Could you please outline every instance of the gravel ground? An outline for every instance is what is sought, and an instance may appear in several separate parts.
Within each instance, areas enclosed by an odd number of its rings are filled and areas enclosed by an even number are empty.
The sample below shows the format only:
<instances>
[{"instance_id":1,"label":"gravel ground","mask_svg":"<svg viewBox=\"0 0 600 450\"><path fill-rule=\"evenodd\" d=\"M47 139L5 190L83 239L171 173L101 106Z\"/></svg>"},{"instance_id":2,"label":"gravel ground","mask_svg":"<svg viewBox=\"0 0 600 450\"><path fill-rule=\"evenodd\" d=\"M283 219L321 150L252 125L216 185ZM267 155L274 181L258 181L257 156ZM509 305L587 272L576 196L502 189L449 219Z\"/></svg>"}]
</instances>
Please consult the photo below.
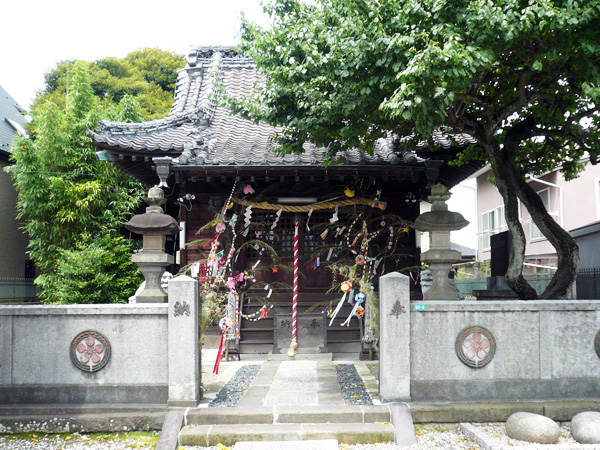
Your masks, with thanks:
<instances>
[{"instance_id":1,"label":"gravel ground","mask_svg":"<svg viewBox=\"0 0 600 450\"><path fill-rule=\"evenodd\" d=\"M40 435L37 437L31 437L27 439L15 438L11 436L0 435L0 449L5 450L130 450L133 448L139 450L153 450L155 444L147 445L135 440L116 441L92 439L85 435L72 437L63 435Z\"/></svg>"},{"instance_id":2,"label":"gravel ground","mask_svg":"<svg viewBox=\"0 0 600 450\"><path fill-rule=\"evenodd\" d=\"M350 364L336 364L337 379L345 402L348 405L372 405L373 403L370 396L366 390L362 379L358 373L354 365Z\"/></svg>"},{"instance_id":3,"label":"gravel ground","mask_svg":"<svg viewBox=\"0 0 600 450\"><path fill-rule=\"evenodd\" d=\"M526 447L539 448L540 444L533 443L509 438L506 433L505 427L503 423L493 423L491 424L471 424L476 428L485 433L488 437L493 439L499 445L506 446L528 448ZM573 445L578 443L572 436L570 432L570 427L568 423L563 423L560 428L561 434L559 438L558 445Z\"/></svg>"},{"instance_id":4,"label":"gravel ground","mask_svg":"<svg viewBox=\"0 0 600 450\"><path fill-rule=\"evenodd\" d=\"M232 407L236 405L239 400L244 394L252 381L259 371L261 366L259 365L248 365L240 368L218 393L215 399L210 402L209 407Z\"/></svg>"}]
</instances>

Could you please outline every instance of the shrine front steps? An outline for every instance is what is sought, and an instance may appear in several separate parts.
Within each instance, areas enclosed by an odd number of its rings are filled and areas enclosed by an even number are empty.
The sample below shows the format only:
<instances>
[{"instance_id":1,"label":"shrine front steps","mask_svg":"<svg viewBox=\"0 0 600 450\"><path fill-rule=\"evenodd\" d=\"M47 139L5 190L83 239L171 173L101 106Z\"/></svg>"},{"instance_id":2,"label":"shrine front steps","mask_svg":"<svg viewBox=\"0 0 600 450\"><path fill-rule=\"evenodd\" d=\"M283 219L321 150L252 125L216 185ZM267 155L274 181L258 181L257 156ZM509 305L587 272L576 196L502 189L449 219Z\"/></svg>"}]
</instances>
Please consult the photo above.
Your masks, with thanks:
<instances>
[{"instance_id":1,"label":"shrine front steps","mask_svg":"<svg viewBox=\"0 0 600 450\"><path fill-rule=\"evenodd\" d=\"M179 434L179 446L213 446L219 444L231 446L240 441L287 441L335 439L341 444L359 444L389 442L394 441L395 434L390 409L387 405L371 405L367 406L295 406L208 408L190 410L187 415L187 426L183 428Z\"/></svg>"}]
</instances>

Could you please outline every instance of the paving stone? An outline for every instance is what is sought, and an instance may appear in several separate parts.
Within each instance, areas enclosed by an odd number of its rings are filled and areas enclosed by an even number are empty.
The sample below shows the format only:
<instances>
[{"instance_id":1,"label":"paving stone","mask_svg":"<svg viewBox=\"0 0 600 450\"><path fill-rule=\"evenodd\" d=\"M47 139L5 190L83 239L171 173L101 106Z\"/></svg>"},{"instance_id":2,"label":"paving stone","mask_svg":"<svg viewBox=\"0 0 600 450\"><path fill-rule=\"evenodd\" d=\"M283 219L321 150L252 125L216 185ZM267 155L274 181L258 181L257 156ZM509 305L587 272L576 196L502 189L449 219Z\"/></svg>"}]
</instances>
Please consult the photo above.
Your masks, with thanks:
<instances>
[{"instance_id":1,"label":"paving stone","mask_svg":"<svg viewBox=\"0 0 600 450\"><path fill-rule=\"evenodd\" d=\"M283 441L261 442L239 442L234 445L233 450L338 450L338 442L332 438L327 440L316 440L294 441Z\"/></svg>"}]
</instances>

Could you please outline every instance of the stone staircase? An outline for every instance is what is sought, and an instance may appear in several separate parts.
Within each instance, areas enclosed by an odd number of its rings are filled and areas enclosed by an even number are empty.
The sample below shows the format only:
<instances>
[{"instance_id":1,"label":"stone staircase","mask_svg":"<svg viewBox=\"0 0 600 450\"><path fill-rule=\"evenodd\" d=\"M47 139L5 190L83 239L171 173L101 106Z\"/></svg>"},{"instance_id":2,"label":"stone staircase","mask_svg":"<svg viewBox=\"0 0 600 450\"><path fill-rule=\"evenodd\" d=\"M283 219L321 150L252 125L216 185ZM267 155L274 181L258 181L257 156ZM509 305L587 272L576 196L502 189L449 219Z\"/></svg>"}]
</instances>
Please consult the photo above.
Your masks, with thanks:
<instances>
[{"instance_id":1,"label":"stone staircase","mask_svg":"<svg viewBox=\"0 0 600 450\"><path fill-rule=\"evenodd\" d=\"M239 441L293 441L335 439L341 444L362 444L394 441L394 427L391 423L391 412L387 405L364 406L267 406L220 408L209 408L190 410L187 415L187 424L179 434L179 446L213 446L219 443L226 446L232 446Z\"/></svg>"},{"instance_id":2,"label":"stone staircase","mask_svg":"<svg viewBox=\"0 0 600 450\"><path fill-rule=\"evenodd\" d=\"M266 303L274 305L267 318L256 321L251 321L242 319L240 331L240 353L244 354L253 353L268 353L273 350L274 338L274 314L292 314L292 292L278 293L273 293L270 298L266 300L266 292L252 292L248 293L242 307L242 313L248 315L255 313ZM354 353L358 354L361 350L361 325L358 318L354 317L350 320L350 325L342 327L341 323L346 320L351 311L352 307L349 303L345 303L332 325L327 327L327 342L329 350L334 353ZM331 301L334 309L342 294L329 294L321 292L301 292L298 298L298 315L308 312L317 313L328 309Z\"/></svg>"}]
</instances>

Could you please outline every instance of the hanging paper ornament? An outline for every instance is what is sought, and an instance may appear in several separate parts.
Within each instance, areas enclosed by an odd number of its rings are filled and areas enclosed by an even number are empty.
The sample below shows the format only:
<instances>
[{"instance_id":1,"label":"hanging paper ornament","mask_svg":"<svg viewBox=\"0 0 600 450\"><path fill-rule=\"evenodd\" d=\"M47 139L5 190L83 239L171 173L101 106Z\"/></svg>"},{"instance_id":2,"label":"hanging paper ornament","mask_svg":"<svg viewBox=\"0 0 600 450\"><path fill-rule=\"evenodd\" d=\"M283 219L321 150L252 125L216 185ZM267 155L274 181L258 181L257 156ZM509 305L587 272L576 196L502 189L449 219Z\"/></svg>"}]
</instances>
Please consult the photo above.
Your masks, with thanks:
<instances>
[{"instance_id":1,"label":"hanging paper ornament","mask_svg":"<svg viewBox=\"0 0 600 450\"><path fill-rule=\"evenodd\" d=\"M279 268L277 267L273 267L272 270L273 273L278 273Z\"/></svg>"},{"instance_id":2,"label":"hanging paper ornament","mask_svg":"<svg viewBox=\"0 0 600 450\"><path fill-rule=\"evenodd\" d=\"M276 214L275 220L271 226L271 230L273 230L275 229L277 225L283 210L281 209L279 209Z\"/></svg>"},{"instance_id":3,"label":"hanging paper ornament","mask_svg":"<svg viewBox=\"0 0 600 450\"><path fill-rule=\"evenodd\" d=\"M255 192L251 184L247 184L243 189L243 193L247 195L248 194L254 194Z\"/></svg>"},{"instance_id":4,"label":"hanging paper ornament","mask_svg":"<svg viewBox=\"0 0 600 450\"><path fill-rule=\"evenodd\" d=\"M326 239L329 231L328 227L326 230L321 233L320 237L324 240Z\"/></svg>"},{"instance_id":5,"label":"hanging paper ornament","mask_svg":"<svg viewBox=\"0 0 600 450\"><path fill-rule=\"evenodd\" d=\"M230 290L234 289L236 284L236 280L232 277L228 277L226 284L226 285Z\"/></svg>"},{"instance_id":6,"label":"hanging paper ornament","mask_svg":"<svg viewBox=\"0 0 600 450\"><path fill-rule=\"evenodd\" d=\"M358 256L357 254L355 261L357 265L364 265L366 261L366 259L364 255L360 254Z\"/></svg>"},{"instance_id":7,"label":"hanging paper ornament","mask_svg":"<svg viewBox=\"0 0 600 450\"><path fill-rule=\"evenodd\" d=\"M339 209L339 207L337 204L335 207L335 211L330 220L329 220L331 224L333 224L339 221L338 213Z\"/></svg>"},{"instance_id":8,"label":"hanging paper ornament","mask_svg":"<svg viewBox=\"0 0 600 450\"><path fill-rule=\"evenodd\" d=\"M246 207L244 214L244 226L245 228L249 228L250 227L252 212L252 207L251 205Z\"/></svg>"},{"instance_id":9,"label":"hanging paper ornament","mask_svg":"<svg viewBox=\"0 0 600 450\"><path fill-rule=\"evenodd\" d=\"M220 319L220 320L218 325L222 332L220 344L218 351L217 356L213 370L213 374L218 374L220 363L222 356L223 346L225 334L230 330L232 326L232 320L228 317L224 317Z\"/></svg>"},{"instance_id":10,"label":"hanging paper ornament","mask_svg":"<svg viewBox=\"0 0 600 450\"><path fill-rule=\"evenodd\" d=\"M355 196L355 191L351 189L348 187L346 187L344 191L344 193L347 197L351 198Z\"/></svg>"},{"instance_id":11,"label":"hanging paper ornament","mask_svg":"<svg viewBox=\"0 0 600 450\"><path fill-rule=\"evenodd\" d=\"M232 323L231 319L228 317L225 317L221 318L218 324L218 325L221 330L222 331L226 331L230 329L231 329Z\"/></svg>"},{"instance_id":12,"label":"hanging paper ornament","mask_svg":"<svg viewBox=\"0 0 600 450\"><path fill-rule=\"evenodd\" d=\"M377 208L379 208L380 207L379 200L380 197L382 192L381 190L377 190L375 197L372 202L372 207Z\"/></svg>"},{"instance_id":13,"label":"hanging paper ornament","mask_svg":"<svg viewBox=\"0 0 600 450\"><path fill-rule=\"evenodd\" d=\"M309 222L313 212L313 209L311 208L308 213L306 223L306 228L307 232L310 232Z\"/></svg>"},{"instance_id":14,"label":"hanging paper ornament","mask_svg":"<svg viewBox=\"0 0 600 450\"><path fill-rule=\"evenodd\" d=\"M342 307L347 295L347 291L344 291L344 293L332 315L331 316L331 320L329 324L329 326L331 326L336 317L338 313ZM348 282L343 282L346 283Z\"/></svg>"},{"instance_id":15,"label":"hanging paper ornament","mask_svg":"<svg viewBox=\"0 0 600 450\"><path fill-rule=\"evenodd\" d=\"M220 234L221 233L223 233L226 229L226 225L223 223L218 223L216 226L216 232Z\"/></svg>"},{"instance_id":16,"label":"hanging paper ornament","mask_svg":"<svg viewBox=\"0 0 600 450\"><path fill-rule=\"evenodd\" d=\"M363 303L366 299L366 295L364 293L360 292L358 293L357 293L355 297L355 301L359 303Z\"/></svg>"},{"instance_id":17,"label":"hanging paper ornament","mask_svg":"<svg viewBox=\"0 0 600 450\"><path fill-rule=\"evenodd\" d=\"M349 326L350 322L352 318L356 313L359 307L361 307L359 302L355 303L353 308L350 314L347 318L341 325L342 326Z\"/></svg>"},{"instance_id":18,"label":"hanging paper ornament","mask_svg":"<svg viewBox=\"0 0 600 450\"><path fill-rule=\"evenodd\" d=\"M352 289L352 285L350 281L344 281L343 283L342 281L340 288L342 292L347 292Z\"/></svg>"},{"instance_id":19,"label":"hanging paper ornament","mask_svg":"<svg viewBox=\"0 0 600 450\"><path fill-rule=\"evenodd\" d=\"M358 317L360 319L364 316L365 312L365 309L361 306L359 306L356 311L355 313L356 317Z\"/></svg>"}]
</instances>

